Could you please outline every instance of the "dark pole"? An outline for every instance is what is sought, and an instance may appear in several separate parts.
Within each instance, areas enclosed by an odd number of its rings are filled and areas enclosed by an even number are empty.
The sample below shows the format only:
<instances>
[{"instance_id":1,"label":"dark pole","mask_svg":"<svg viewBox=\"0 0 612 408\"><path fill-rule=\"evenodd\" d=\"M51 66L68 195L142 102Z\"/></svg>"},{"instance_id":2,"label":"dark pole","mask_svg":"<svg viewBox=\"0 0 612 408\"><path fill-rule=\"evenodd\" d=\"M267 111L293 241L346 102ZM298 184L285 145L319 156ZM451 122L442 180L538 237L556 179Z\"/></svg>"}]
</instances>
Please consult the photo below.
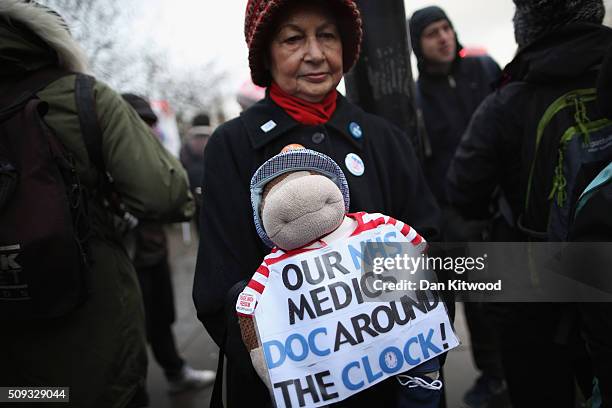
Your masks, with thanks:
<instances>
[{"instance_id":1,"label":"dark pole","mask_svg":"<svg viewBox=\"0 0 612 408\"><path fill-rule=\"evenodd\" d=\"M420 160L429 155L422 117L415 107L415 90L410 61L411 48L406 27L406 20L403 0L355 0L362 14L364 34L360 58L356 65L346 76L345 80L348 99L360 106L366 111L385 118L405 131L414 147Z\"/></svg>"}]
</instances>

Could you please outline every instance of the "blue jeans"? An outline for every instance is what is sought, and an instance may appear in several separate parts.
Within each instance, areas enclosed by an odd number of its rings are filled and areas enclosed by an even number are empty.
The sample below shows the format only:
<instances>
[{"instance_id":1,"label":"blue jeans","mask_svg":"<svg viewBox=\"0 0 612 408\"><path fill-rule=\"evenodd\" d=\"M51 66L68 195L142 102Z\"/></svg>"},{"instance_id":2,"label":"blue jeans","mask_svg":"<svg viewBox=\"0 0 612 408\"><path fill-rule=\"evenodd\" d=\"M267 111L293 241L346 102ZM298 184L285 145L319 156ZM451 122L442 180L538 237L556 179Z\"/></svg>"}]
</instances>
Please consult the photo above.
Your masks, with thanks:
<instances>
[{"instance_id":1,"label":"blue jeans","mask_svg":"<svg viewBox=\"0 0 612 408\"><path fill-rule=\"evenodd\" d=\"M397 401L397 408L438 408L440 403L443 390L428 389L421 386L410 387L407 385L400 385L400 389ZM418 366L407 372L402 374L418 378L430 385L434 380L424 374L439 371L440 365L438 358L436 357Z\"/></svg>"}]
</instances>

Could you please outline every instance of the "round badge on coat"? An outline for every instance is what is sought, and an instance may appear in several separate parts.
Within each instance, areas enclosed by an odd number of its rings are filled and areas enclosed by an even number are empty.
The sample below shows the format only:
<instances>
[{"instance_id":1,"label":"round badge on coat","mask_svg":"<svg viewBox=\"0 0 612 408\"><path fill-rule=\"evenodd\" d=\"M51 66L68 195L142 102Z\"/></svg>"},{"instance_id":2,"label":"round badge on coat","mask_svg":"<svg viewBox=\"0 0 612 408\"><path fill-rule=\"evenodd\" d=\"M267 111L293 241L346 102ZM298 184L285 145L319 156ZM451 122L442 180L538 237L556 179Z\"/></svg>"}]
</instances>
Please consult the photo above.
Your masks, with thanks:
<instances>
[{"instance_id":1,"label":"round badge on coat","mask_svg":"<svg viewBox=\"0 0 612 408\"><path fill-rule=\"evenodd\" d=\"M365 169L364 163L360 156L354 153L348 153L345 159L345 164L350 173L356 176L363 176Z\"/></svg>"},{"instance_id":2,"label":"round badge on coat","mask_svg":"<svg viewBox=\"0 0 612 408\"><path fill-rule=\"evenodd\" d=\"M361 139L363 135L363 132L360 126L360 125L355 122L350 122L349 125L349 131L354 138L357 139Z\"/></svg>"}]
</instances>

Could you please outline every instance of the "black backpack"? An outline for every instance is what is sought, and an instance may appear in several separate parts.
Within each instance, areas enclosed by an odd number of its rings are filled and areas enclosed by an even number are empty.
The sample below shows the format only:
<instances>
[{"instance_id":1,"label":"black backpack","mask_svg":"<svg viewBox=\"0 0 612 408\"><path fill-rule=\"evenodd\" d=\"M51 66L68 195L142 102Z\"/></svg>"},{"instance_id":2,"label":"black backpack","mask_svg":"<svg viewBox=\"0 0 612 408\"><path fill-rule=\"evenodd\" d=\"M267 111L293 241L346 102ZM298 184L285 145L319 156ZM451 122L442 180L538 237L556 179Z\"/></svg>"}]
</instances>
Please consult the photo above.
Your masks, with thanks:
<instances>
[{"instance_id":1,"label":"black backpack","mask_svg":"<svg viewBox=\"0 0 612 408\"><path fill-rule=\"evenodd\" d=\"M612 162L612 121L603 115L598 104L598 94L596 89L584 87L567 92L552 102L545 111L538 124L536 137L534 158L530 165L523 213L518 221L518 227L532 239L550 241L567 241L579 203L583 193L600 172ZM548 220L540 220L542 207L548 207ZM535 228L538 224L546 227Z\"/></svg>"},{"instance_id":2,"label":"black backpack","mask_svg":"<svg viewBox=\"0 0 612 408\"><path fill-rule=\"evenodd\" d=\"M56 80L73 73L56 70L43 70L19 79L8 85L2 84L0 102L0 320L22 320L57 318L66 315L84 302L89 294L89 263L87 243L90 232L89 218L87 210L88 193L80 183L72 155L67 151L43 120L48 108L47 104L36 97L37 92ZM90 159L96 164L101 160L101 137L98 126L93 95L94 78L77 73L76 84L76 99L82 129L93 129L83 132Z\"/></svg>"}]
</instances>

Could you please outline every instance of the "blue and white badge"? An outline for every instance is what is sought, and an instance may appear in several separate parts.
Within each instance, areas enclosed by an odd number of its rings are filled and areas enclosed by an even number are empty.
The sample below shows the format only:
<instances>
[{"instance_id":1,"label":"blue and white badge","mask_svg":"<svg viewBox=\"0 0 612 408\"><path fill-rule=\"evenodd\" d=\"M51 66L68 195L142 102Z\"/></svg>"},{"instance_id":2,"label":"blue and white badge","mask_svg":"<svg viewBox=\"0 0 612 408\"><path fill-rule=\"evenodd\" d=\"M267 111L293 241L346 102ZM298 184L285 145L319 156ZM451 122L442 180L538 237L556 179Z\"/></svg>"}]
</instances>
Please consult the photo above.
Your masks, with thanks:
<instances>
[{"instance_id":1,"label":"blue and white badge","mask_svg":"<svg viewBox=\"0 0 612 408\"><path fill-rule=\"evenodd\" d=\"M365 169L364 163L360 156L354 153L349 153L345 159L345 164L350 173L356 176L363 176Z\"/></svg>"},{"instance_id":2,"label":"blue and white badge","mask_svg":"<svg viewBox=\"0 0 612 408\"><path fill-rule=\"evenodd\" d=\"M350 122L349 125L349 131L354 138L357 139L361 139L363 135L363 132L360 126L360 125L355 122Z\"/></svg>"},{"instance_id":3,"label":"blue and white badge","mask_svg":"<svg viewBox=\"0 0 612 408\"><path fill-rule=\"evenodd\" d=\"M262 131L263 131L266 133L270 132L273 129L278 125L272 120L270 120L264 124L260 127Z\"/></svg>"}]
</instances>

